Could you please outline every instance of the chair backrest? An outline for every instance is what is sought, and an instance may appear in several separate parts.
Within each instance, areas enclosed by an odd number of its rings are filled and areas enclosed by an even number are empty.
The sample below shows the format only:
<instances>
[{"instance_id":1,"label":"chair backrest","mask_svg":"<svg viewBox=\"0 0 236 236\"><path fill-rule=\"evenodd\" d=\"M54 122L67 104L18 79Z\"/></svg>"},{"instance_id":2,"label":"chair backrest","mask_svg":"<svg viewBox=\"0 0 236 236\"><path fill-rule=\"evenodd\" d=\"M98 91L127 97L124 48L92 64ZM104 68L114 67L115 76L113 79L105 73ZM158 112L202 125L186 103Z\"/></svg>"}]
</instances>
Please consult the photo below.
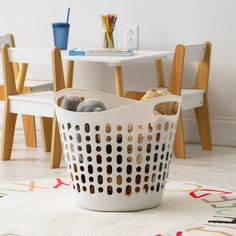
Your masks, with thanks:
<instances>
[{"instance_id":1,"label":"chair backrest","mask_svg":"<svg viewBox=\"0 0 236 236\"><path fill-rule=\"evenodd\" d=\"M211 50L211 43L209 42L205 42L207 43L202 44L183 46L185 45L177 45L175 51L172 67L170 77L168 88L169 91L174 94L179 95L181 94L183 75L184 67L185 63L198 62L199 62L195 84L194 88L197 89L201 89L207 91L208 87L209 73L210 68Z\"/></svg>"},{"instance_id":2,"label":"chair backrest","mask_svg":"<svg viewBox=\"0 0 236 236\"><path fill-rule=\"evenodd\" d=\"M61 56L60 50L57 48L53 48L52 50L38 49L31 49L11 48L9 44L5 44L2 48L2 56L4 84L5 97L11 95L15 95L21 93L24 86L25 79L27 70L29 64L38 65L51 65L53 73L53 88L55 92L65 88L64 77ZM15 79L14 74L14 63L22 63L19 71L19 75L17 79Z\"/></svg>"},{"instance_id":3,"label":"chair backrest","mask_svg":"<svg viewBox=\"0 0 236 236\"><path fill-rule=\"evenodd\" d=\"M14 35L10 33L9 33L5 35L1 35L0 38L0 53L2 53L2 48L4 44L8 44L12 47L15 47L15 42ZM14 63L13 66L14 70L14 74L15 78L17 78L19 69L19 67L17 63ZM4 94L2 85L0 85L0 100L4 100Z\"/></svg>"},{"instance_id":4,"label":"chair backrest","mask_svg":"<svg viewBox=\"0 0 236 236\"><path fill-rule=\"evenodd\" d=\"M2 46L5 44L9 44L11 47L15 47L15 42L14 37L13 35L9 33L9 34L4 35L0 36L0 54L2 50Z\"/></svg>"}]
</instances>

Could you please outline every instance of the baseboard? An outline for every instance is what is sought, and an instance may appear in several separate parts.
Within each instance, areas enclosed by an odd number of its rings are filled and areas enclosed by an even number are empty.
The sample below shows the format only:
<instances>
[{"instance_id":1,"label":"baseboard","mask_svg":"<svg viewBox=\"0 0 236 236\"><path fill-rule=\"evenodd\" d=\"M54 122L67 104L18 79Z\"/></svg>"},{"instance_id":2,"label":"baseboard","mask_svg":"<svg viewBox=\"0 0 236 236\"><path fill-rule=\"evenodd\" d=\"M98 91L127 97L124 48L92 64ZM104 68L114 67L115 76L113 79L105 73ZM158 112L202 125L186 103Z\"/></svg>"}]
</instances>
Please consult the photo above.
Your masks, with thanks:
<instances>
[{"instance_id":1,"label":"baseboard","mask_svg":"<svg viewBox=\"0 0 236 236\"><path fill-rule=\"evenodd\" d=\"M214 145L236 146L236 118L216 117L211 117L211 121L212 139ZM188 142L195 143L199 143L199 139L197 127L196 122L194 116L190 115L185 115L184 113L184 123L185 141ZM4 105L1 101L0 106L0 128L2 128L2 122ZM18 121L16 127L18 129L22 129L22 124L21 119L18 119ZM40 128L38 118L36 122L37 129L39 129Z\"/></svg>"},{"instance_id":2,"label":"baseboard","mask_svg":"<svg viewBox=\"0 0 236 236\"><path fill-rule=\"evenodd\" d=\"M218 117L211 117L210 123L211 122L212 141L214 145L235 146L236 146L236 119L234 118ZM186 114L183 118L184 122L184 126L185 140L188 142L195 143L199 143L199 139L196 121L194 116L186 116Z\"/></svg>"}]
</instances>

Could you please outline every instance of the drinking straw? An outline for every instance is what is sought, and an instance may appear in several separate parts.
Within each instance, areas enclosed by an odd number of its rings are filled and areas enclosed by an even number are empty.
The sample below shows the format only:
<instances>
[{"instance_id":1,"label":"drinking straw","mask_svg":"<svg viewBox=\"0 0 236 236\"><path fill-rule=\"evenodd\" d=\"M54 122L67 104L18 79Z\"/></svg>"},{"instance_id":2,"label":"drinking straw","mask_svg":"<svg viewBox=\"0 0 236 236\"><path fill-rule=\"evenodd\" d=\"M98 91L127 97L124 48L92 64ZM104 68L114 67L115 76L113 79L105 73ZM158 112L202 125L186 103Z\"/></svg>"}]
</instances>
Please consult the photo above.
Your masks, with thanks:
<instances>
[{"instance_id":1,"label":"drinking straw","mask_svg":"<svg viewBox=\"0 0 236 236\"><path fill-rule=\"evenodd\" d=\"M67 17L66 23L68 24L69 20L70 12L70 8L68 8Z\"/></svg>"}]
</instances>

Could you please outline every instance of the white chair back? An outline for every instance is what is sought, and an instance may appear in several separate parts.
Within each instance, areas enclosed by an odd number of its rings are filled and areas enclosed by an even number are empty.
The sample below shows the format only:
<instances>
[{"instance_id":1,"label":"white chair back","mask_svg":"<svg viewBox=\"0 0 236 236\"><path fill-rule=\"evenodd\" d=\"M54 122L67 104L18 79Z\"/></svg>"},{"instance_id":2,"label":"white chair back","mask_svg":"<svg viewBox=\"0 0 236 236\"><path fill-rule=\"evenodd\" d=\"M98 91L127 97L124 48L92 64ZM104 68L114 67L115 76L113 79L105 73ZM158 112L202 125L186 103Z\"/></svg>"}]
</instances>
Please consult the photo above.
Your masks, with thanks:
<instances>
[{"instance_id":1,"label":"white chair back","mask_svg":"<svg viewBox=\"0 0 236 236\"><path fill-rule=\"evenodd\" d=\"M185 46L185 63L190 63L199 61L203 60L205 54L206 48L206 44L199 44L195 45L189 45Z\"/></svg>"},{"instance_id":2,"label":"white chair back","mask_svg":"<svg viewBox=\"0 0 236 236\"><path fill-rule=\"evenodd\" d=\"M8 53L9 61L12 62L22 63L40 65L50 65L52 64L51 55L51 50L47 49L38 49L20 48L8 48Z\"/></svg>"},{"instance_id":3,"label":"white chair back","mask_svg":"<svg viewBox=\"0 0 236 236\"><path fill-rule=\"evenodd\" d=\"M13 46L12 43L11 35L10 34L6 34L8 35L0 36L0 54L2 51L2 47L4 44L8 44L12 47Z\"/></svg>"}]
</instances>

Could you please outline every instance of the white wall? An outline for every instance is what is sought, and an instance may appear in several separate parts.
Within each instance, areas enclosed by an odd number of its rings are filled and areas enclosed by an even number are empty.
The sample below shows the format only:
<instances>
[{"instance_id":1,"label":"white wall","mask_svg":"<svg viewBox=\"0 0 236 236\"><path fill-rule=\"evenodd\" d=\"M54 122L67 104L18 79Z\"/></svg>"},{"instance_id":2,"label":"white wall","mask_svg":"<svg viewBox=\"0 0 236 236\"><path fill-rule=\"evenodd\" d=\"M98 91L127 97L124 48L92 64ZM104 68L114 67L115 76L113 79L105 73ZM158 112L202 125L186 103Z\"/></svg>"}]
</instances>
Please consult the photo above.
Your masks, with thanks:
<instances>
[{"instance_id":1,"label":"white wall","mask_svg":"<svg viewBox=\"0 0 236 236\"><path fill-rule=\"evenodd\" d=\"M138 24L140 28L140 49L173 49L177 43L196 43L210 40L213 45L212 62L209 91L213 140L215 144L236 145L236 111L234 103L236 99L236 82L236 62L234 52L236 52L236 17L235 13L236 5L235 0L148 0L99 0L43 0L37 1L33 0L0 0L1 5L0 24L0 34L11 32L15 34L17 46L24 47L46 48L52 46L52 37L51 22L65 20L67 7L71 7L71 24L69 44L73 47L97 47L101 45L101 32L100 13L115 13L119 14L117 32L119 45L122 46L122 29L124 24ZM103 65L87 64L78 64L76 67L75 86L87 87L114 93L113 69ZM154 65L150 63L139 65L132 65L124 67L125 89L138 89L144 87L151 87L155 85ZM191 141L198 141L195 124L192 118L192 113L186 113L186 140ZM187 84L191 84L194 76L188 76L194 68L189 65L186 69ZM166 77L169 72L169 61L165 65ZM40 76L47 77L47 73L40 70ZM29 73L35 78L39 78L39 74Z\"/></svg>"}]
</instances>

